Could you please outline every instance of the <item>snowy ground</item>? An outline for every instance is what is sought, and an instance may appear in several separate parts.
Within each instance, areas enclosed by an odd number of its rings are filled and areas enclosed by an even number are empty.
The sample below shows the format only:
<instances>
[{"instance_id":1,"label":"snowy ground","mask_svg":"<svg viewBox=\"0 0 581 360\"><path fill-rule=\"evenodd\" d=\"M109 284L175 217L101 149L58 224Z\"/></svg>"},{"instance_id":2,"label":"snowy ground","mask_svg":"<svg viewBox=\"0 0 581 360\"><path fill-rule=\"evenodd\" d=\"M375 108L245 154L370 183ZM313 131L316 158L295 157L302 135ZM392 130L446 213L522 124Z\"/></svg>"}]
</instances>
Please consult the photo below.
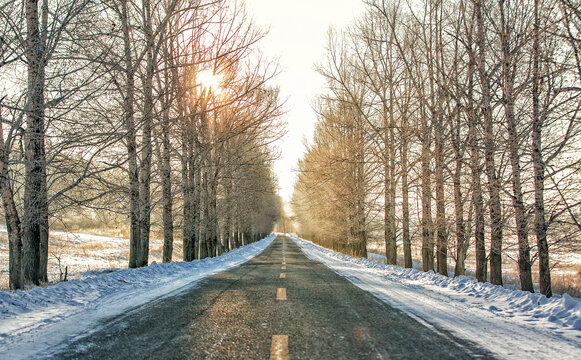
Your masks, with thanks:
<instances>
[{"instance_id":1,"label":"snowy ground","mask_svg":"<svg viewBox=\"0 0 581 360\"><path fill-rule=\"evenodd\" d=\"M129 251L129 238L102 236L93 234L75 233L51 230L49 239L48 276L49 281L58 281L67 269L67 280L82 278L82 274L88 271L98 271L107 269L127 267ZM0 290L8 290L8 241L5 224L0 224ZM163 239L150 238L150 262L162 262L162 255ZM181 242L175 241L173 259L182 259Z\"/></svg>"},{"instance_id":2,"label":"snowy ground","mask_svg":"<svg viewBox=\"0 0 581 360\"><path fill-rule=\"evenodd\" d=\"M263 240L240 248L219 257L190 262L176 262L168 264L153 263L147 267L136 269L113 269L105 271L90 271L82 274L79 279L57 283L45 288L39 287L30 291L0 292L0 359L41 358L48 355L56 345L79 334L86 335L88 330L93 329L100 320L126 312L147 302L173 295L196 285L201 279L242 264L257 255L273 241L276 235L272 235Z\"/></svg>"},{"instance_id":3,"label":"snowy ground","mask_svg":"<svg viewBox=\"0 0 581 360\"><path fill-rule=\"evenodd\" d=\"M516 359L581 359L581 300L565 295L561 296L557 295L550 299L538 293L533 294L516 290L507 289L487 283L478 283L472 278L466 277L450 278L432 273L426 273L413 269L407 269L397 266L384 265L368 259L358 259L331 251L295 237L293 239L310 259L321 262L359 287L367 291L388 304L405 312L420 322L444 335L449 332L460 338L466 339L478 344L503 358Z\"/></svg>"}]
</instances>

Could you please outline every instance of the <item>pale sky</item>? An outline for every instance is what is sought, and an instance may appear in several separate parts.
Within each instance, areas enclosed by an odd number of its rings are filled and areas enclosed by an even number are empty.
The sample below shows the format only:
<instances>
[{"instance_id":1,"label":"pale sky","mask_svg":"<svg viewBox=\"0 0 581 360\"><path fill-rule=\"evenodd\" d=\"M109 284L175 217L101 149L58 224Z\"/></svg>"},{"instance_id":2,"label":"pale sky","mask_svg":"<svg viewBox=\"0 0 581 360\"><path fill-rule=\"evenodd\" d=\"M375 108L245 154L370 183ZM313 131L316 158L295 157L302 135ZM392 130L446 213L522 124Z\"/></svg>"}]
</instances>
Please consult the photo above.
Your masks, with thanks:
<instances>
[{"instance_id":1,"label":"pale sky","mask_svg":"<svg viewBox=\"0 0 581 360\"><path fill-rule=\"evenodd\" d=\"M280 160L276 161L274 169L279 179L280 194L285 201L289 201L292 195L297 162L304 152L303 138L311 140L316 117L312 107L313 99L321 92L325 85L323 78L315 70L315 64L321 61L325 53L327 31L331 25L338 29L348 25L363 9L362 0L246 0L247 8L258 26L271 30L260 46L267 56L279 59L282 72L275 81L280 85L282 98L288 99L286 108L288 112L284 119L288 124L286 137L278 145L282 153Z\"/></svg>"}]
</instances>

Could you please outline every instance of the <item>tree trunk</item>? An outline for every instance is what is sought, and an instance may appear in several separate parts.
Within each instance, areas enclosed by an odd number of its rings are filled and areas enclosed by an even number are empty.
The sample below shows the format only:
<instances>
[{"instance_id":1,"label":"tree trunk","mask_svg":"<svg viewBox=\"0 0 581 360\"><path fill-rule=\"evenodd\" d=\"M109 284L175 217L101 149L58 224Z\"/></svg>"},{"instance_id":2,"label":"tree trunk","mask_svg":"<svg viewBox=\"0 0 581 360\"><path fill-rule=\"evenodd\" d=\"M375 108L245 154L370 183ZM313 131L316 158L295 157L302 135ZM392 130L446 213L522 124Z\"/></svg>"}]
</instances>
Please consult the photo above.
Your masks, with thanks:
<instances>
[{"instance_id":1,"label":"tree trunk","mask_svg":"<svg viewBox=\"0 0 581 360\"><path fill-rule=\"evenodd\" d=\"M9 243L9 287L11 290L22 289L24 286L21 268L22 252L22 232L21 223L17 208L14 199L14 195L11 187L10 174L8 170L9 154L5 147L2 122L0 120L0 193L4 210L7 231ZM1 106L0 108L0 119L1 117Z\"/></svg>"},{"instance_id":2,"label":"tree trunk","mask_svg":"<svg viewBox=\"0 0 581 360\"><path fill-rule=\"evenodd\" d=\"M384 132L383 136L384 140L384 154L383 154L384 170L384 235L386 250L386 264L396 265L397 261L397 250L396 235L394 229L395 221L395 217L392 216L395 203L394 199L392 197L392 189L394 185L392 181L394 170L392 167L392 161L391 157L393 152L391 148L396 145L392 142L390 142L391 132L390 126L392 122L391 118L393 117L392 109L386 109L384 104L383 121Z\"/></svg>"},{"instance_id":3,"label":"tree trunk","mask_svg":"<svg viewBox=\"0 0 581 360\"><path fill-rule=\"evenodd\" d=\"M161 138L161 153L159 156L161 181L162 185L162 209L163 232L164 236L162 260L165 264L173 261L174 236L173 195L172 187L171 150L172 125L171 116L173 102L177 103L177 114L180 120L185 120L182 88L178 71L177 61L179 60L175 46L174 41L167 39L162 46L163 54L162 65L164 70L156 73L159 86L168 89L172 91L163 91L160 97L162 110L160 115L162 116L160 129L161 134L157 137ZM175 28L170 24L166 23L164 26L164 33L171 37L171 35L176 33ZM173 12L174 6L172 5L166 10L166 14ZM173 3L177 6L177 1Z\"/></svg>"},{"instance_id":4,"label":"tree trunk","mask_svg":"<svg viewBox=\"0 0 581 360\"><path fill-rule=\"evenodd\" d=\"M407 132L404 132L402 137L401 156L402 200L402 224L404 260L404 266L407 268L412 268L413 266L411 246L409 224L410 224L409 203L408 167L408 155Z\"/></svg>"},{"instance_id":5,"label":"tree trunk","mask_svg":"<svg viewBox=\"0 0 581 360\"><path fill-rule=\"evenodd\" d=\"M24 287L24 283L21 268L22 250L22 242L21 223L14 200L12 191L7 180L7 173L3 173L2 176L0 188L5 215L6 225L9 243L9 288L12 290L21 289Z\"/></svg>"},{"instance_id":6,"label":"tree trunk","mask_svg":"<svg viewBox=\"0 0 581 360\"><path fill-rule=\"evenodd\" d=\"M453 147L456 166L454 172L453 179L454 202L456 225L456 238L457 242L456 249L456 261L454 273L454 277L458 276L465 275L465 262L468 245L466 230L464 220L464 201L461 188L462 170L464 159L464 153L461 149L461 129L460 116L458 114L455 129L455 133L453 136Z\"/></svg>"},{"instance_id":7,"label":"tree trunk","mask_svg":"<svg viewBox=\"0 0 581 360\"><path fill-rule=\"evenodd\" d=\"M233 202L231 201L232 197L232 178L231 167L229 159L228 159L226 167L226 171L224 183L225 199L225 212L224 235L224 241L227 247L228 251L233 250L236 246L232 234L232 212Z\"/></svg>"},{"instance_id":8,"label":"tree trunk","mask_svg":"<svg viewBox=\"0 0 581 360\"><path fill-rule=\"evenodd\" d=\"M511 55L511 51L509 41L509 26L505 17L504 0L500 0L499 4L501 15L501 34L502 54L503 76L503 84L502 88L504 97L504 106L507 123L509 142L509 157L512 169L511 178L513 193L512 197L516 223L519 248L519 255L518 260L521 290L526 291L534 292L531 272L530 253L530 249L528 241L528 235L527 214L524 206L523 195L521 187L521 172L519 160L519 144L520 138L517 131L516 117L514 110L514 76L512 72L514 55Z\"/></svg>"},{"instance_id":9,"label":"tree trunk","mask_svg":"<svg viewBox=\"0 0 581 360\"><path fill-rule=\"evenodd\" d=\"M431 157L430 148L431 129L427 124L424 113L423 126L422 150L421 159L421 165L422 171L421 180L422 202L422 219L421 223L422 227L422 255L423 271L429 271L434 269L434 243L432 225L431 202L431 180L430 161Z\"/></svg>"},{"instance_id":10,"label":"tree trunk","mask_svg":"<svg viewBox=\"0 0 581 360\"><path fill-rule=\"evenodd\" d=\"M484 211L481 181L481 168L480 153L478 147L479 145L476 138L474 125L468 127L471 135L469 135L471 152L470 158L472 185L472 202L474 209L474 235L476 263L476 279L480 282L487 282L487 261L485 243L484 218Z\"/></svg>"},{"instance_id":11,"label":"tree trunk","mask_svg":"<svg viewBox=\"0 0 581 360\"><path fill-rule=\"evenodd\" d=\"M182 213L183 219L182 231L183 253L183 260L187 262L194 260L191 257L193 247L194 247L192 234L193 230L193 212L192 195L190 192L192 179L190 177L189 168L191 153L191 141L189 138L191 134L186 124L187 120L185 113L183 117L184 123L182 126L182 145L181 168L181 183L183 202L183 209Z\"/></svg>"},{"instance_id":12,"label":"tree trunk","mask_svg":"<svg viewBox=\"0 0 581 360\"><path fill-rule=\"evenodd\" d=\"M236 219L234 226L234 230L233 239L234 247L236 248L240 247L241 242L240 237L240 232L239 228L240 228L238 219L237 221Z\"/></svg>"},{"instance_id":13,"label":"tree trunk","mask_svg":"<svg viewBox=\"0 0 581 360\"><path fill-rule=\"evenodd\" d=\"M502 285L503 281L502 276L502 220L500 194L501 187L499 179L496 172L495 157L496 147L494 137L494 129L489 79L489 75L486 70L486 59L485 52L486 40L483 9L483 0L475 0L475 6L477 25L477 37L476 43L479 51L478 62L479 75L482 91L482 101L481 108L484 121L484 129L485 139L484 143L485 151L485 162L486 172L488 179L489 200L491 229L490 272L490 283L498 285Z\"/></svg>"},{"instance_id":14,"label":"tree trunk","mask_svg":"<svg viewBox=\"0 0 581 360\"><path fill-rule=\"evenodd\" d=\"M142 0L142 10L146 47L146 70L143 85L144 89L144 102L142 124L142 142L141 159L139 173L140 224L140 242L139 257L136 265L140 267L148 265L150 227L151 207L150 193L151 171L152 141L153 103L153 81L155 65L154 46L150 0Z\"/></svg>"},{"instance_id":15,"label":"tree trunk","mask_svg":"<svg viewBox=\"0 0 581 360\"><path fill-rule=\"evenodd\" d=\"M396 179L396 152L395 148L396 144L395 135L395 117L394 113L395 99L395 93L392 85L390 88L390 98L389 105L390 103L389 120L389 139L388 143L389 153L389 189L390 193L389 198L390 199L389 216L390 220L389 224L390 228L390 236L392 237L391 246L392 261L395 266L397 263L397 233L396 210L396 188L397 184ZM364 159L362 155L361 162L363 165ZM393 72L393 68L389 71Z\"/></svg>"},{"instance_id":16,"label":"tree trunk","mask_svg":"<svg viewBox=\"0 0 581 360\"><path fill-rule=\"evenodd\" d=\"M46 162L44 142L44 103L45 69L46 65L44 57L45 47L45 42L40 31L40 21L37 1L26 0L27 42L26 56L28 68L28 103L26 117L27 128L25 134L25 182L22 233L22 272L24 283L37 285L46 277L46 259L40 260L47 250L48 216L46 185ZM46 15L46 1L43 7ZM41 266L45 266L44 270L41 270Z\"/></svg>"},{"instance_id":17,"label":"tree trunk","mask_svg":"<svg viewBox=\"0 0 581 360\"><path fill-rule=\"evenodd\" d=\"M205 161L203 166L204 168L202 171L202 196L201 227L201 239L206 252L206 256L210 257L214 256L213 248L213 244L211 240L211 235L210 228L211 224L210 213L210 187L208 176L209 178L209 173L207 167L207 161Z\"/></svg>"},{"instance_id":18,"label":"tree trunk","mask_svg":"<svg viewBox=\"0 0 581 360\"><path fill-rule=\"evenodd\" d=\"M356 177L356 207L356 243L355 256L360 257L367 258L366 244L367 244L366 218L365 199L366 195L365 186L365 181L364 154L365 150L363 130L359 124L356 133ZM392 226L393 222L389 225Z\"/></svg>"},{"instance_id":19,"label":"tree trunk","mask_svg":"<svg viewBox=\"0 0 581 360\"><path fill-rule=\"evenodd\" d=\"M467 111L468 121L468 141L470 152L470 165L472 184L471 199L474 212L474 234L476 270L475 273L477 281L482 282L487 282L487 263L485 243L484 218L484 211L481 181L481 172L480 145L477 136L477 128L479 121L473 95L475 86L474 81L475 70L477 63L475 56L476 55L472 49L472 39L470 36L470 51L468 83L468 107Z\"/></svg>"},{"instance_id":20,"label":"tree trunk","mask_svg":"<svg viewBox=\"0 0 581 360\"><path fill-rule=\"evenodd\" d=\"M538 254L539 260L539 274L540 292L548 297L552 297L549 257L549 251L547 237L547 225L545 216L544 199L544 188L545 166L542 155L542 132L544 120L544 116L540 110L540 46L539 42L540 35L539 4L539 0L535 0L534 5L533 64L532 94L533 102L532 146L532 154L534 174L534 186L535 200L534 211L535 231L537 239Z\"/></svg>"},{"instance_id":21,"label":"tree trunk","mask_svg":"<svg viewBox=\"0 0 581 360\"><path fill-rule=\"evenodd\" d=\"M432 51L433 60L429 61L430 67L430 85L432 86L433 78L437 79L435 84L437 91L435 89L437 105L432 102L432 106L436 111L434 119L434 153L435 167L434 172L436 203L436 220L437 240L436 253L438 273L447 276L448 274L447 254L448 250L448 241L445 208L444 179L444 168L446 165L444 161L444 115L444 105L451 101L445 93L446 81L442 75L442 71L445 71L445 64L443 52L443 23L442 25L443 2L435 2L430 4L434 13L432 16L435 21L433 25L435 27L433 32L435 47ZM431 89L432 98L435 90ZM445 75L455 76L451 73Z\"/></svg>"},{"instance_id":22,"label":"tree trunk","mask_svg":"<svg viewBox=\"0 0 581 360\"><path fill-rule=\"evenodd\" d=\"M460 185L461 185L460 178L461 160L456 162L456 168L454 176L454 202L455 206L456 228L457 249L456 254L456 261L454 273L454 277L462 275L465 275L465 262L467 249L466 242L467 244L464 220L464 213L463 200Z\"/></svg>"},{"instance_id":23,"label":"tree trunk","mask_svg":"<svg viewBox=\"0 0 581 360\"><path fill-rule=\"evenodd\" d=\"M48 260L49 238L49 214L47 194L46 173L46 169L45 169L42 194L43 194L43 198L41 201L41 205L40 212L41 216L40 221L40 235L39 258L39 281L44 282L48 282Z\"/></svg>"},{"instance_id":24,"label":"tree trunk","mask_svg":"<svg viewBox=\"0 0 581 360\"><path fill-rule=\"evenodd\" d=\"M440 108L436 117L435 132L435 169L436 207L437 241L437 267L439 273L446 276L448 275L447 260L447 241L446 226L445 211L444 188L444 177L443 173L444 167L443 140L443 129L442 112Z\"/></svg>"},{"instance_id":25,"label":"tree trunk","mask_svg":"<svg viewBox=\"0 0 581 360\"><path fill-rule=\"evenodd\" d=\"M138 258L140 250L140 231L139 222L140 218L139 197L139 177L137 163L137 150L134 106L135 88L134 67L131 50L132 40L130 32L129 14L128 7L128 0L121 1L121 18L124 46L124 63L126 87L123 101L124 113L124 122L126 133L125 137L128 157L129 187L130 199L130 244L129 267L134 268L138 266Z\"/></svg>"},{"instance_id":26,"label":"tree trunk","mask_svg":"<svg viewBox=\"0 0 581 360\"><path fill-rule=\"evenodd\" d=\"M217 175L214 171L209 183L210 189L209 210L210 240L212 247L212 256L216 256L221 254L221 245L218 228L217 205Z\"/></svg>"},{"instance_id":27,"label":"tree trunk","mask_svg":"<svg viewBox=\"0 0 581 360\"><path fill-rule=\"evenodd\" d=\"M164 122L161 136L162 138L162 148L161 171L162 182L163 224L164 241L163 250L163 262L168 263L172 261L173 249L173 207L171 171L171 160L169 115L167 111L164 111Z\"/></svg>"},{"instance_id":28,"label":"tree trunk","mask_svg":"<svg viewBox=\"0 0 581 360\"><path fill-rule=\"evenodd\" d=\"M388 160L384 159L385 164L384 169L385 173L384 184L384 235L386 250L386 264L396 265L397 254L396 251L397 247L396 242L395 235L392 230L393 229L392 225L395 219L392 216L392 206L391 191L390 174L391 170L388 164Z\"/></svg>"},{"instance_id":29,"label":"tree trunk","mask_svg":"<svg viewBox=\"0 0 581 360\"><path fill-rule=\"evenodd\" d=\"M203 221L204 221L203 214L203 199L202 180L203 172L202 174L201 153L199 149L195 169L195 182L193 211L194 213L194 223L196 228L194 230L196 238L196 244L197 258L202 259L208 257L205 235Z\"/></svg>"}]
</instances>

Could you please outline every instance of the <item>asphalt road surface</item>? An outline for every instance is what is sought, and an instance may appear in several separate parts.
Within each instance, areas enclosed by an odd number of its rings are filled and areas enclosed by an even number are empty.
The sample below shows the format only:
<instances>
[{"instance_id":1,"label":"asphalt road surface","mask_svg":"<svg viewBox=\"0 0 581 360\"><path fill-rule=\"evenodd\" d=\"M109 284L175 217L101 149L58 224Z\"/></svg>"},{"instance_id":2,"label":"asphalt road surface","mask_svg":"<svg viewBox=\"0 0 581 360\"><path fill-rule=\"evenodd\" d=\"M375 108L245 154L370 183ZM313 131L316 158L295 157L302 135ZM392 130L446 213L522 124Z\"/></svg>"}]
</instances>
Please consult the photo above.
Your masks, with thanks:
<instances>
[{"instance_id":1,"label":"asphalt road surface","mask_svg":"<svg viewBox=\"0 0 581 360\"><path fill-rule=\"evenodd\" d=\"M178 295L148 303L120 316L109 319L83 337L79 337L59 347L61 352L52 357L56 359L446 359L493 358L491 354L473 344L457 338L442 330L435 330L425 326L400 311L390 307L319 263L308 260L292 240L279 236L263 253L241 266L201 281L197 286Z\"/></svg>"}]
</instances>

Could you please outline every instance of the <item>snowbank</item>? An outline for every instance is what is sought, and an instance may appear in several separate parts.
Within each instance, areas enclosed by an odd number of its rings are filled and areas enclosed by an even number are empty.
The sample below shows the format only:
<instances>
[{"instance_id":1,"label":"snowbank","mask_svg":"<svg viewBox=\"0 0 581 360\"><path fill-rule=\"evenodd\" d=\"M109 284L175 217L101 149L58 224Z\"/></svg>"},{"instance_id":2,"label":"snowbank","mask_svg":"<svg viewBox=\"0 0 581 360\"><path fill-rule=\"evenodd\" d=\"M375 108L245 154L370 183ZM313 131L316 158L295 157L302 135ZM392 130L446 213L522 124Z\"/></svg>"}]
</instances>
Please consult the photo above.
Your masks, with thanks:
<instances>
[{"instance_id":1,"label":"snowbank","mask_svg":"<svg viewBox=\"0 0 581 360\"><path fill-rule=\"evenodd\" d=\"M532 293L485 283L478 283L473 277L461 276L453 278L431 272L427 273L417 270L422 264L414 264L413 269L406 269L399 266L390 266L373 261L382 256L370 253L371 257L367 259L355 259L350 257L354 263L362 264L368 268L377 268L373 264L377 264L380 268L389 269L392 275L428 285L440 286L470 296L479 297L491 300L499 300L507 302L510 306L511 311L534 312L536 318L544 318L566 327L570 327L576 330L581 330L581 300L565 294L563 296L556 294L550 299L539 293ZM334 254L341 256L346 256L335 252Z\"/></svg>"},{"instance_id":2,"label":"snowbank","mask_svg":"<svg viewBox=\"0 0 581 360\"><path fill-rule=\"evenodd\" d=\"M177 293L195 286L198 281L219 272L224 271L248 261L266 248L277 236L273 234L265 239L224 254L218 257L189 262L175 262L167 264L154 263L147 267L135 269L117 269L100 272L92 271L84 273L82 279L57 283L46 288L38 287L28 291L0 292L0 358L32 358L59 343L68 336L72 336L86 331L89 326L102 319L119 314L150 301Z\"/></svg>"},{"instance_id":3,"label":"snowbank","mask_svg":"<svg viewBox=\"0 0 581 360\"><path fill-rule=\"evenodd\" d=\"M321 262L363 289L370 292L388 304L409 314L417 320L434 329L442 328L460 338L467 339L493 351L500 356L511 358L530 356L537 358L578 358L581 353L581 301L566 294L562 296L556 295L549 299L538 293L532 293L509 289L487 283L479 283L473 278L463 276L451 278L430 272L426 273L413 269L407 269L397 266L380 264L374 261L362 258L358 259L328 250L301 239L293 238L309 259Z\"/></svg>"}]
</instances>

